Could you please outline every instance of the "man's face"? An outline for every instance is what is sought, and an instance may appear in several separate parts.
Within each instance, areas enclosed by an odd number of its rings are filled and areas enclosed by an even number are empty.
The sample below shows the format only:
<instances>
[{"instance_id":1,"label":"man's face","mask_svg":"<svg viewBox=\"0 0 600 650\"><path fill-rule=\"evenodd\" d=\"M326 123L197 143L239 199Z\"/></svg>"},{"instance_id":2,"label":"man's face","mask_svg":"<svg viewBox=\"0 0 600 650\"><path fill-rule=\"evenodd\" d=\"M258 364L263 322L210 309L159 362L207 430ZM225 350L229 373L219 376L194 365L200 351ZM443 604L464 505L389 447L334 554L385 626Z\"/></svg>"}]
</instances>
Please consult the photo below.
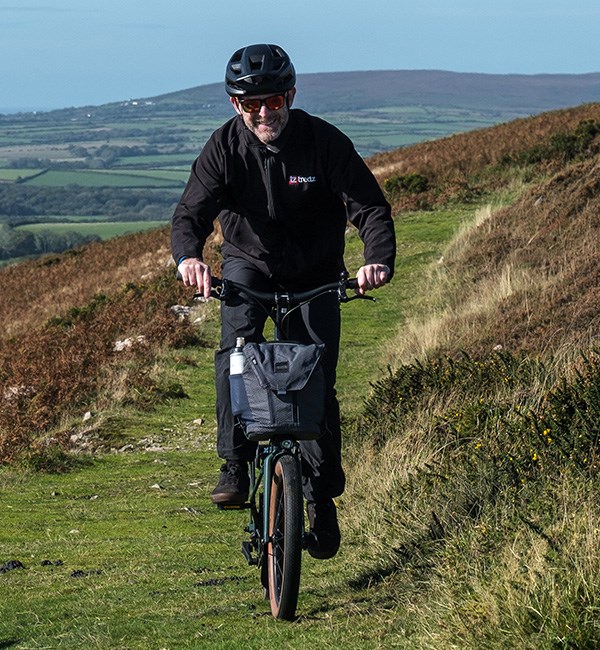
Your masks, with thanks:
<instances>
[{"instance_id":1,"label":"man's face","mask_svg":"<svg viewBox=\"0 0 600 650\"><path fill-rule=\"evenodd\" d=\"M275 98L280 96L271 94L263 95L258 95L239 99L232 97L231 102L238 114L241 115L247 128L256 135L259 140L264 144L269 144L278 138L284 130L289 118L289 109L291 106L296 92L295 88L283 94L285 95L282 107L278 109L271 109L262 101L259 110L252 112L247 112L242 106L244 99L249 100L264 100L267 98Z\"/></svg>"}]
</instances>

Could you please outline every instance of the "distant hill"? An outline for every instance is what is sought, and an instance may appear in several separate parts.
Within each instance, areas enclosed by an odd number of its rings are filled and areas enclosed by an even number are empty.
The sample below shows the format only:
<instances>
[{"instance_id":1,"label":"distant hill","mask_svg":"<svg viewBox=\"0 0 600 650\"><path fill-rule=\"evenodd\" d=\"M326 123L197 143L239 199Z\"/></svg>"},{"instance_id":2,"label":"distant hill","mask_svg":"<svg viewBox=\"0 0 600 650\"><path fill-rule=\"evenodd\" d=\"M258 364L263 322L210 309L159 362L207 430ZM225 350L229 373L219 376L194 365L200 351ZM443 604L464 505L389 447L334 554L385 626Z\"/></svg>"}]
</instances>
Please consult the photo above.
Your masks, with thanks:
<instances>
[{"instance_id":1,"label":"distant hill","mask_svg":"<svg viewBox=\"0 0 600 650\"><path fill-rule=\"evenodd\" d=\"M397 107L427 107L444 111L467 110L485 114L490 124L516 117L531 115L546 111L600 101L600 73L576 74L539 74L535 75L462 73L438 70L378 70L346 72L298 74L296 106L317 114L342 114L350 112ZM223 84L219 82L144 98L133 98L101 105L65 108L37 114L38 124L46 116L56 122L61 120L93 115L96 120L104 116L127 118L156 116L166 111L190 114L200 117L223 118L230 117L232 113ZM0 115L0 123L17 119L14 115Z\"/></svg>"},{"instance_id":2,"label":"distant hill","mask_svg":"<svg viewBox=\"0 0 600 650\"><path fill-rule=\"evenodd\" d=\"M299 74L297 104L311 112L324 113L394 106L425 106L484 110L494 112L512 112L516 115L526 115L600 100L600 73L580 74L540 74L536 75L459 73L435 70L388 70L326 73ZM184 104L194 107L209 105L217 112L227 99L222 83L215 83L148 98L158 105L170 103Z\"/></svg>"},{"instance_id":3,"label":"distant hill","mask_svg":"<svg viewBox=\"0 0 600 650\"><path fill-rule=\"evenodd\" d=\"M395 148L509 121L547 111L600 101L600 73L581 74L505 75L462 73L434 70L385 70L302 74L298 76L296 106L327 119L349 135L364 157ZM0 144L0 168L5 150L7 158L12 161L16 147L37 143L84 144L102 141L132 146L149 145L163 151L173 151L173 145L179 145L179 151L196 151L215 127L234 114L223 85L219 82L146 98L133 98L101 105L62 109L46 112L0 115L0 124L9 133ZM44 133L44 127L54 129L52 134ZM28 148L25 155L37 156Z\"/></svg>"}]
</instances>

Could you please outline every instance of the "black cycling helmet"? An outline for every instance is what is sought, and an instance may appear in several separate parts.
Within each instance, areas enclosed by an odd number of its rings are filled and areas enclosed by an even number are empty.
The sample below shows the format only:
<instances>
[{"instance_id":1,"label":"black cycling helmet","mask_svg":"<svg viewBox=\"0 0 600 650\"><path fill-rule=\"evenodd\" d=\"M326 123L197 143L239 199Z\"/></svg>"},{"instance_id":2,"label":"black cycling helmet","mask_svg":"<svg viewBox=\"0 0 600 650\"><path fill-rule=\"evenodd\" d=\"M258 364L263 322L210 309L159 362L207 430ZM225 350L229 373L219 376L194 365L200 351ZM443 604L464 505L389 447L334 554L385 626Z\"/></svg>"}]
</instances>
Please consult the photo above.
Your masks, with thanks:
<instances>
[{"instance_id":1,"label":"black cycling helmet","mask_svg":"<svg viewBox=\"0 0 600 650\"><path fill-rule=\"evenodd\" d=\"M271 44L255 44L237 50L230 59L227 65L225 79L227 93L231 96L236 97L274 93L282 93L291 89L295 86L296 76L294 68L288 55L281 47Z\"/></svg>"}]
</instances>

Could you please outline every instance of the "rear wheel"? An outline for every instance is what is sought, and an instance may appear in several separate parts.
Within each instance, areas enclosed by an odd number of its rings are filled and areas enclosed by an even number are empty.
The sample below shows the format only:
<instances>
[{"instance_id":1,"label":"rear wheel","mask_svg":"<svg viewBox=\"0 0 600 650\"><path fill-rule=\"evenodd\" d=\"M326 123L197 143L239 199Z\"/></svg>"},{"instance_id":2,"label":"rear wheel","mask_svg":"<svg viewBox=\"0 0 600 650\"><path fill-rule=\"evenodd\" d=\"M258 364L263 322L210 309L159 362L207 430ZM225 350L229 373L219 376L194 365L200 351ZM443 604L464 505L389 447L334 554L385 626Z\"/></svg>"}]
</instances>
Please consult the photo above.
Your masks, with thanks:
<instances>
[{"instance_id":1,"label":"rear wheel","mask_svg":"<svg viewBox=\"0 0 600 650\"><path fill-rule=\"evenodd\" d=\"M279 619L290 620L294 619L298 596L300 579L303 530L303 508L300 467L296 457L289 455L283 455L275 463L271 487L269 514L269 534L266 557L267 565L270 603L273 616Z\"/></svg>"}]
</instances>

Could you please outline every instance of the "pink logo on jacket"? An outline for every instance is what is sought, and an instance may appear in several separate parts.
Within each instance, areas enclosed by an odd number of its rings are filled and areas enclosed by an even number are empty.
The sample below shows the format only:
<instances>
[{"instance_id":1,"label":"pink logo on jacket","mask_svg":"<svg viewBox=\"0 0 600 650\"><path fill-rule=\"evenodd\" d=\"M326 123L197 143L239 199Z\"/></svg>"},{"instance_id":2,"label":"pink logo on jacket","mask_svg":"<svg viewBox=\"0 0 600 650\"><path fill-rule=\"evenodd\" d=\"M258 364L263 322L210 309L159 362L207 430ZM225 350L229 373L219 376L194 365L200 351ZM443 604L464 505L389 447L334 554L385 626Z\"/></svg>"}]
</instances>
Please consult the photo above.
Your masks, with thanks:
<instances>
[{"instance_id":1,"label":"pink logo on jacket","mask_svg":"<svg viewBox=\"0 0 600 650\"><path fill-rule=\"evenodd\" d=\"M313 183L317 180L315 176L289 176L289 185L295 185L309 183Z\"/></svg>"}]
</instances>

